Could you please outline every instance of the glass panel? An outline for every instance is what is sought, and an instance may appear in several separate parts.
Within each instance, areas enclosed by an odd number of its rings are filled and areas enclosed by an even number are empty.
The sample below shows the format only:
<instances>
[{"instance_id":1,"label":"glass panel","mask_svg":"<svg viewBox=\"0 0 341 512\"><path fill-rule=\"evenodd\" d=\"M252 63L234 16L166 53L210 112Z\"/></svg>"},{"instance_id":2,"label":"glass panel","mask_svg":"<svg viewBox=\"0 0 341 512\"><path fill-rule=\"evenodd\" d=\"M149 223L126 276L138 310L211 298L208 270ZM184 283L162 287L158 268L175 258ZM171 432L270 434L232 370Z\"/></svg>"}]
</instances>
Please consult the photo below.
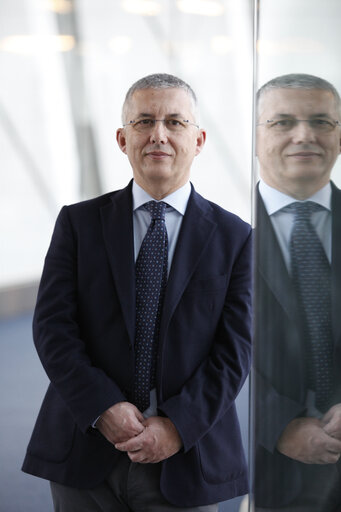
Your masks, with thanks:
<instances>
[{"instance_id":1,"label":"glass panel","mask_svg":"<svg viewBox=\"0 0 341 512\"><path fill-rule=\"evenodd\" d=\"M341 36L337 25L341 15L340 2L261 0L258 5L257 71L256 90L276 77L283 77L271 82L259 94L255 125L256 137L254 174L257 184L255 194L255 291L254 304L255 318L254 363L252 385L252 467L253 497L252 510L261 511L331 512L339 509L341 502L340 474L338 461L341 451L340 309L341 289L341 224L340 159L340 99L333 86L341 92L341 73L339 67Z\"/></svg>"}]
</instances>

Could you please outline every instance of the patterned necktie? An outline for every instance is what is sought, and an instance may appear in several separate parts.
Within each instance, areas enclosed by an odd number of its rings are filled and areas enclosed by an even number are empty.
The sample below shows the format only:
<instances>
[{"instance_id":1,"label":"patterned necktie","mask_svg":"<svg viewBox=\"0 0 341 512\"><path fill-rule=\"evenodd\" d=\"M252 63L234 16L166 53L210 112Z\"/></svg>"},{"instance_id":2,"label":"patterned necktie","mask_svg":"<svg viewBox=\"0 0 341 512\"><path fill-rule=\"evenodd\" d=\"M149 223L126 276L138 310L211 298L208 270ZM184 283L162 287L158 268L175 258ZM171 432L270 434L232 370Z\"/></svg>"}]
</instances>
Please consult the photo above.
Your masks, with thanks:
<instances>
[{"instance_id":1,"label":"patterned necktie","mask_svg":"<svg viewBox=\"0 0 341 512\"><path fill-rule=\"evenodd\" d=\"M316 407L322 411L326 408L332 393L332 363L333 351L331 325L331 272L330 265L324 250L315 230L311 223L311 216L314 212L324 210L322 206L311 201L301 203L297 201L282 209L285 211L289 211L295 214L290 243L290 249L292 277L303 315L306 344L306 352L308 364L308 386L316 392L315 398Z\"/></svg>"},{"instance_id":2,"label":"patterned necktie","mask_svg":"<svg viewBox=\"0 0 341 512\"><path fill-rule=\"evenodd\" d=\"M148 408L150 401L150 390L155 387L156 365L156 357L162 306L167 280L168 250L168 242L165 218L166 203L162 202L150 201L143 206L151 214L151 222L141 246L135 266L136 280L136 320L135 343L135 371L133 401L141 412Z\"/></svg>"}]
</instances>

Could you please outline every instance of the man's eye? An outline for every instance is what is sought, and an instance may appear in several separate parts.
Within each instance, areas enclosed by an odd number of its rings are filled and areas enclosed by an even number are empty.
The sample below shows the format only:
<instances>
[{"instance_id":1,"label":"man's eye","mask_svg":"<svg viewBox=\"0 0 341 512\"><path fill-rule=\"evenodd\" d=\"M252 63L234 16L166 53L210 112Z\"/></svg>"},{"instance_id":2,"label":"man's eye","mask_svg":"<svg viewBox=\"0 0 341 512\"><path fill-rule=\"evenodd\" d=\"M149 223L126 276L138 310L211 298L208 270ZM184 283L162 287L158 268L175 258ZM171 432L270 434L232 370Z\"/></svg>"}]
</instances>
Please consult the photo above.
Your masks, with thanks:
<instances>
[{"instance_id":1,"label":"man's eye","mask_svg":"<svg viewBox=\"0 0 341 512\"><path fill-rule=\"evenodd\" d=\"M153 126L154 122L154 120L150 119L141 119L135 123L135 126Z\"/></svg>"},{"instance_id":2,"label":"man's eye","mask_svg":"<svg viewBox=\"0 0 341 512\"><path fill-rule=\"evenodd\" d=\"M281 120L278 120L271 123L272 128L273 127L290 128L294 126L295 122L294 120L290 119L285 119Z\"/></svg>"},{"instance_id":3,"label":"man's eye","mask_svg":"<svg viewBox=\"0 0 341 512\"><path fill-rule=\"evenodd\" d=\"M170 127L179 127L183 125L184 124L179 121L180 120L174 119L167 119L166 121L166 125Z\"/></svg>"},{"instance_id":4,"label":"man's eye","mask_svg":"<svg viewBox=\"0 0 341 512\"><path fill-rule=\"evenodd\" d=\"M312 127L332 127L334 126L332 122L329 120L317 118L317 119L310 120L310 123Z\"/></svg>"}]
</instances>

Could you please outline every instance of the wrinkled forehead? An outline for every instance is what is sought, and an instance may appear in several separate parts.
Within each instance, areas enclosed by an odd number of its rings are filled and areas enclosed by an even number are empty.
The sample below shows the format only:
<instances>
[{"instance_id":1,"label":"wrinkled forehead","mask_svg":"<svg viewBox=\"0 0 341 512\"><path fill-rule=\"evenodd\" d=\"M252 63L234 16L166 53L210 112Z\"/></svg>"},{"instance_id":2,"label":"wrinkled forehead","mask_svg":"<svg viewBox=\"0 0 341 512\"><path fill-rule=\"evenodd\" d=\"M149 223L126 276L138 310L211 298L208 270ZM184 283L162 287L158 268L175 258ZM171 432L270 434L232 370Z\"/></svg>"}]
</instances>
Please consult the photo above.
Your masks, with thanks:
<instances>
[{"instance_id":1,"label":"wrinkled forehead","mask_svg":"<svg viewBox=\"0 0 341 512\"><path fill-rule=\"evenodd\" d=\"M340 110L338 102L331 91L320 89L288 88L278 88L274 89L270 89L264 92L259 99L257 109L259 119L265 117L269 119L277 116L288 115L295 117L306 117L320 115L338 119L340 118Z\"/></svg>"},{"instance_id":2,"label":"wrinkled forehead","mask_svg":"<svg viewBox=\"0 0 341 512\"><path fill-rule=\"evenodd\" d=\"M193 119L194 121L196 117L194 101L190 94L184 89L180 88L150 88L135 91L131 97L126 102L123 108L123 115L126 119L131 118L135 119L139 117L150 116L155 118L169 116L175 116Z\"/></svg>"}]
</instances>

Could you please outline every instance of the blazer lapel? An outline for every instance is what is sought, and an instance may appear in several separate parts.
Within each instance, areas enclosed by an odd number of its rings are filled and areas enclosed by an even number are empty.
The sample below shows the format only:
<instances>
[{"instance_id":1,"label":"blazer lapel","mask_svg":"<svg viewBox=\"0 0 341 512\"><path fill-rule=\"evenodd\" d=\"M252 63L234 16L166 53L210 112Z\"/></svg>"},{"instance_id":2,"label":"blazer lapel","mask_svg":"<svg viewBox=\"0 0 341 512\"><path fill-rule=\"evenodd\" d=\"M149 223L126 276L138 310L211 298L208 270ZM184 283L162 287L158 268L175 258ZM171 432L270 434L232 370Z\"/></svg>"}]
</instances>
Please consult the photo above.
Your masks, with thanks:
<instances>
[{"instance_id":1,"label":"blazer lapel","mask_svg":"<svg viewBox=\"0 0 341 512\"><path fill-rule=\"evenodd\" d=\"M192 185L192 191L182 223L168 279L161 322L160 341L164 338L164 334L173 313L190 279L193 274L205 248L210 242L211 237L216 228L216 223L209 219L210 208L209 203L197 193L196 193Z\"/></svg>"},{"instance_id":2,"label":"blazer lapel","mask_svg":"<svg viewBox=\"0 0 341 512\"><path fill-rule=\"evenodd\" d=\"M115 193L110 198L110 203L101 208L101 217L104 240L118 296L129 336L132 344L134 344L135 326L135 278L134 255L132 195L131 189L132 187L132 181L126 188Z\"/></svg>"},{"instance_id":3,"label":"blazer lapel","mask_svg":"<svg viewBox=\"0 0 341 512\"><path fill-rule=\"evenodd\" d=\"M297 311L298 311L295 294L292 285L290 277L270 219L267 213L263 202L259 193L257 193L256 241L256 264L260 274L263 278L267 285L290 318L299 321Z\"/></svg>"}]
</instances>

